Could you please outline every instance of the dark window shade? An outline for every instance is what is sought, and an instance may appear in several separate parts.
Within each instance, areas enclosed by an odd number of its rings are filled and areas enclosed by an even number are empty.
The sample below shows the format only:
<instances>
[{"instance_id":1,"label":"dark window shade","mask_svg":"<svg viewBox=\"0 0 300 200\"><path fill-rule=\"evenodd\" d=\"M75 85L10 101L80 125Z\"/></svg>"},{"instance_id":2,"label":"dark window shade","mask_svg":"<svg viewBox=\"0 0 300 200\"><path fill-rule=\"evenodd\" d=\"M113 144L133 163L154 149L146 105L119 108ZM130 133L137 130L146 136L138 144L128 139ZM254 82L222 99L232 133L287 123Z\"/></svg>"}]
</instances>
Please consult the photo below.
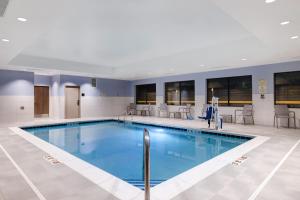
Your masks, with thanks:
<instances>
[{"instance_id":1,"label":"dark window shade","mask_svg":"<svg viewBox=\"0 0 300 200\"><path fill-rule=\"evenodd\" d=\"M212 87L213 89L214 96L218 97L219 99L219 105L222 106L227 106L228 104L228 80L225 78L220 78L216 79L211 79L207 80L207 103L211 103L212 95Z\"/></svg>"},{"instance_id":2,"label":"dark window shade","mask_svg":"<svg viewBox=\"0 0 300 200\"><path fill-rule=\"evenodd\" d=\"M191 104L194 105L195 103L195 90L194 81L186 81L184 82L180 82L180 85L181 105Z\"/></svg>"},{"instance_id":3,"label":"dark window shade","mask_svg":"<svg viewBox=\"0 0 300 200\"><path fill-rule=\"evenodd\" d=\"M165 83L165 93L166 103L169 105L180 105L180 86L179 82L174 82L170 83Z\"/></svg>"},{"instance_id":4,"label":"dark window shade","mask_svg":"<svg viewBox=\"0 0 300 200\"><path fill-rule=\"evenodd\" d=\"M219 105L222 106L242 106L248 104L252 104L252 77L250 76L242 76L238 77L232 77L224 78L208 79L207 82L207 103L211 103L212 95L212 87L214 96L219 98Z\"/></svg>"},{"instance_id":5,"label":"dark window shade","mask_svg":"<svg viewBox=\"0 0 300 200\"><path fill-rule=\"evenodd\" d=\"M156 103L156 84L148 84L146 85L136 85L136 104L148 104L155 105Z\"/></svg>"},{"instance_id":6,"label":"dark window shade","mask_svg":"<svg viewBox=\"0 0 300 200\"><path fill-rule=\"evenodd\" d=\"M243 77L237 77L229 79L229 104L232 106L236 106L248 104L252 104L252 77L250 76L247 76Z\"/></svg>"},{"instance_id":7,"label":"dark window shade","mask_svg":"<svg viewBox=\"0 0 300 200\"><path fill-rule=\"evenodd\" d=\"M181 82L171 82L165 83L165 102L169 105L184 105L189 104L194 105L195 103L195 90L194 81L183 81Z\"/></svg>"},{"instance_id":8,"label":"dark window shade","mask_svg":"<svg viewBox=\"0 0 300 200\"><path fill-rule=\"evenodd\" d=\"M297 72L292 72L276 73L274 77L275 87L275 104L278 104L287 105L292 108L300 108L300 71L295 71Z\"/></svg>"}]
</instances>

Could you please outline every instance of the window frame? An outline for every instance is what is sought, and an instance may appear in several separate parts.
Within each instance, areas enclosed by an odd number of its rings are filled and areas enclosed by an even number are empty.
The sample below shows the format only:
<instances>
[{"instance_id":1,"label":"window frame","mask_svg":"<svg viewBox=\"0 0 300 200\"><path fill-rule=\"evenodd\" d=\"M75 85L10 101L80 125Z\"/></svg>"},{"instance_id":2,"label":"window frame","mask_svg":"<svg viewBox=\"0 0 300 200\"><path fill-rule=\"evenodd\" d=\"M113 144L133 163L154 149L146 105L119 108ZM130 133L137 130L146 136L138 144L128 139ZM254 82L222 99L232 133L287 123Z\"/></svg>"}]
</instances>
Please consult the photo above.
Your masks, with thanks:
<instances>
[{"instance_id":1,"label":"window frame","mask_svg":"<svg viewBox=\"0 0 300 200\"><path fill-rule=\"evenodd\" d=\"M291 71L279 72L273 73L273 81L274 97L274 105L286 105L289 107L287 108L298 109L300 108L300 104L279 104L275 102L277 102L276 97L277 97L276 90L276 75L280 74L289 73L300 73L300 69L299 71Z\"/></svg>"},{"instance_id":2,"label":"window frame","mask_svg":"<svg viewBox=\"0 0 300 200\"><path fill-rule=\"evenodd\" d=\"M252 75L244 75L240 76L225 77L213 78L207 78L206 81L206 103L208 104L212 104L208 101L212 101L208 99L209 95L208 96L209 92L208 84L209 80L224 79L227 81L227 103L221 103L223 104L219 106L222 107L243 107L245 105L253 105L253 82ZM231 100L230 95L231 97L230 92L232 88L230 88L230 80L236 78L241 78L244 77L250 78L251 82L251 103L239 104L230 103Z\"/></svg>"},{"instance_id":3,"label":"window frame","mask_svg":"<svg viewBox=\"0 0 300 200\"><path fill-rule=\"evenodd\" d=\"M195 106L195 80L187 80L185 81L179 81L165 82L164 87L165 93L164 102L169 106L184 106L188 104L193 105L191 106ZM166 85L171 83L178 83L179 85L179 105L176 105L168 104L168 100L167 97L168 97L167 93L167 89ZM193 96L193 102L191 103L182 103L182 94L181 96L182 90L182 83L186 83L184 82L193 82L194 95Z\"/></svg>"},{"instance_id":4,"label":"window frame","mask_svg":"<svg viewBox=\"0 0 300 200\"><path fill-rule=\"evenodd\" d=\"M135 103L138 105L156 105L156 83L151 83L149 84L145 84L135 85ZM150 92L148 91L150 90L146 89L145 103L138 103L137 98L137 87L146 86L146 87L151 85L152 85L153 85L155 89L155 102L151 102L152 101L148 99L148 95L146 95ZM148 102L149 100L150 102Z\"/></svg>"}]
</instances>

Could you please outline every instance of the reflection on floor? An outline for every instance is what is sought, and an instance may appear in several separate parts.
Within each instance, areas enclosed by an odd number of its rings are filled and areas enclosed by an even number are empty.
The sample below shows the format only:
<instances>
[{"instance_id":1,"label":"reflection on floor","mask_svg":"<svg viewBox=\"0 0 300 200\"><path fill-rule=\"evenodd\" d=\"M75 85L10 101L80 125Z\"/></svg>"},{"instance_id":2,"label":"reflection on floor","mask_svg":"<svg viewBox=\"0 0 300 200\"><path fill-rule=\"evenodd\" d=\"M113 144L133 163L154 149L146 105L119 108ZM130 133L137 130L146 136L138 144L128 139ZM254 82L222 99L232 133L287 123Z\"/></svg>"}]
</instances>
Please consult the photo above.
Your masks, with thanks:
<instances>
[{"instance_id":1,"label":"reflection on floor","mask_svg":"<svg viewBox=\"0 0 300 200\"><path fill-rule=\"evenodd\" d=\"M258 126L247 126L236 124L224 124L224 130L230 132L254 134L271 137L263 144L247 154L247 159L240 165L230 164L205 179L174 198L177 200L183 200L209 199L248 199L258 188L261 184L286 154L300 138L300 132L299 130ZM53 165L43 159L46 154L22 138L12 133L7 127L23 125L22 124L0 124L0 143L20 168L28 177L40 192L47 200L68 199L117 199L116 197L84 178L79 174L62 164ZM298 145L288 158L262 189L256 199L298 199L300 195L300 146ZM17 199L40 199L20 174L20 173L8 158L2 150L0 150L0 199ZM132 117L136 121L181 126L192 128L207 128L207 123L199 120L185 120L161 118L149 117ZM48 120L45 119L23 124L38 124L68 121L73 120ZM128 199L137 199L138 197L128 195ZM74 138L66 138L71 143ZM163 199L160 197L155 197L152 199Z\"/></svg>"}]
</instances>

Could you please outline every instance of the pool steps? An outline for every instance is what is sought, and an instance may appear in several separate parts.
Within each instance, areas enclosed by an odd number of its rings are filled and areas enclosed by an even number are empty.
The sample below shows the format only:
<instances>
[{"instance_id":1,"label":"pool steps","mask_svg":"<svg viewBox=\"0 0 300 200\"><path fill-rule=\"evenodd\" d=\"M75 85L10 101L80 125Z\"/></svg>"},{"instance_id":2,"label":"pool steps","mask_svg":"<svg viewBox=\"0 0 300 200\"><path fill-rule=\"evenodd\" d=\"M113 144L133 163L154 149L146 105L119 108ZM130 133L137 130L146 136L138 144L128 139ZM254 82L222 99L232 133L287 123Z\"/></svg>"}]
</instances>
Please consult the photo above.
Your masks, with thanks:
<instances>
[{"instance_id":1,"label":"pool steps","mask_svg":"<svg viewBox=\"0 0 300 200\"><path fill-rule=\"evenodd\" d=\"M129 179L125 179L125 181L143 190L144 190L144 180L139 180ZM166 180L150 180L150 187L153 187L159 184L164 181Z\"/></svg>"}]
</instances>

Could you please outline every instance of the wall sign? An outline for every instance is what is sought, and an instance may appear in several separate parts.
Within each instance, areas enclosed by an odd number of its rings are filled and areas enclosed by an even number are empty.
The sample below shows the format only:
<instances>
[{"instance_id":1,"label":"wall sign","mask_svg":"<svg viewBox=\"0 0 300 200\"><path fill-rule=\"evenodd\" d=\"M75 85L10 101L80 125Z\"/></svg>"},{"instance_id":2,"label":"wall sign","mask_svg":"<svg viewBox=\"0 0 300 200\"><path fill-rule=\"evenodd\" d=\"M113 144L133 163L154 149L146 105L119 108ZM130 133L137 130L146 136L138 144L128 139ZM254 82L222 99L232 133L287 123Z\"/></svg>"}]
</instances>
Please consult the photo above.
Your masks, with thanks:
<instances>
[{"instance_id":1,"label":"wall sign","mask_svg":"<svg viewBox=\"0 0 300 200\"><path fill-rule=\"evenodd\" d=\"M259 79L258 87L259 93L261 97L261 99L264 99L265 98L265 94L267 89L267 84L266 80L262 80L264 79L260 80Z\"/></svg>"}]
</instances>

